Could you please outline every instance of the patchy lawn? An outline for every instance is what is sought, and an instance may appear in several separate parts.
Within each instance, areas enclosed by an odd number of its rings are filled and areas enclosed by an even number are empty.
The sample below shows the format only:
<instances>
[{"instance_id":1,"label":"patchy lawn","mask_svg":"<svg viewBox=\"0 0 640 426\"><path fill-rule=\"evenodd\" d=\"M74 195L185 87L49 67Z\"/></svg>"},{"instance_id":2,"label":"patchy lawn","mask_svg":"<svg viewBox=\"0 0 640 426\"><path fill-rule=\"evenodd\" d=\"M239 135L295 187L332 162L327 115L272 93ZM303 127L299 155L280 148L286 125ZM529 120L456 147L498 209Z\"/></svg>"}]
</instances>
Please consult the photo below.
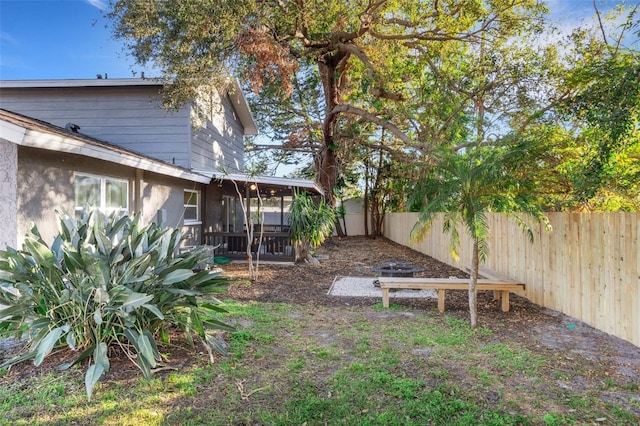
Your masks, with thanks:
<instances>
[{"instance_id":1,"label":"patchy lawn","mask_svg":"<svg viewBox=\"0 0 640 426\"><path fill-rule=\"evenodd\" d=\"M178 339L160 351L167 355L166 368L156 373L156 379L147 382L129 362L115 360L105 378L97 385L92 402L86 403L83 367L62 373L52 369L69 354L59 353L57 362L48 362L37 370L29 362L0 373L0 424L241 425L320 425L329 424L392 425L457 424L462 425L543 424L640 424L640 348L597 331L566 316L540 308L519 297L512 297L512 311L504 314L488 294L480 293L479 330L469 330L465 292L450 292L445 315L437 313L437 301L428 299L394 300L390 310L381 309L380 299L327 297L334 276L372 275L370 268L388 260L409 260L424 267L426 276L465 276L459 271L382 239L346 238L329 240L318 252L328 258L319 266L260 265L260 280L251 284L244 279L246 265L225 265L225 273L237 277L228 294L229 319L239 331L224 336L230 354L209 365L205 351L199 347L190 348Z\"/></svg>"}]
</instances>

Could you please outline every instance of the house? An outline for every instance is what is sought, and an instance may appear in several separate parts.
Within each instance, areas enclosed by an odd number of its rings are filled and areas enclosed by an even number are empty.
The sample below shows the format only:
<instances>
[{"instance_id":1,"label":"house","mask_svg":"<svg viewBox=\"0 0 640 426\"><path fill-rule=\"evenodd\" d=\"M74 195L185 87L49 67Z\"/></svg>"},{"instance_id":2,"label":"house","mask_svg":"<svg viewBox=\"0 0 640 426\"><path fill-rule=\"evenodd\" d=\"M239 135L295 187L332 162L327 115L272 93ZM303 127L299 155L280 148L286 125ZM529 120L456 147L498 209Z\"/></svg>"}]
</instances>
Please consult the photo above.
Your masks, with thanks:
<instances>
[{"instance_id":1,"label":"house","mask_svg":"<svg viewBox=\"0 0 640 426\"><path fill-rule=\"evenodd\" d=\"M180 228L188 237L184 245L216 244L219 253L232 257L246 257L246 223L250 223L257 206L256 197L260 195L262 210L270 213L264 226L270 234L252 242L252 247L261 244L262 257L287 258L291 255L286 223L286 208L296 188L318 193L318 189L312 181L265 177L250 177L244 174L244 136L257 134L257 128L247 103L237 83L233 81L227 90L205 96L173 112L161 107L161 82L144 79L96 79L87 80L0 81L0 217L9 228L0 238L0 246L19 246L31 223L36 223L44 237L51 239L57 230L56 210L72 211L82 209L86 203L106 211L141 212L144 222L156 221L173 228Z\"/></svg>"}]
</instances>

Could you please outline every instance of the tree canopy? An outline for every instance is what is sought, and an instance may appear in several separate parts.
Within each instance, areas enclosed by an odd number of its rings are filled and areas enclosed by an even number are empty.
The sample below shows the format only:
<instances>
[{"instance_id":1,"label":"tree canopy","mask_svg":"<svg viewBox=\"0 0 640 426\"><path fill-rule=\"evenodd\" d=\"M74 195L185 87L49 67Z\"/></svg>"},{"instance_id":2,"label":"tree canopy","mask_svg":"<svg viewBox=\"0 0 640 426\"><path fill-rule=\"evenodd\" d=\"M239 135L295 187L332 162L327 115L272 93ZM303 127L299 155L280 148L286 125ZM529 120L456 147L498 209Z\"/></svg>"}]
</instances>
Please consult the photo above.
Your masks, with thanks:
<instances>
[{"instance_id":1,"label":"tree canopy","mask_svg":"<svg viewBox=\"0 0 640 426\"><path fill-rule=\"evenodd\" d=\"M538 182L539 195L549 208L638 208L638 120L639 80L637 48L624 47L625 37L638 35L637 8L615 10L619 16L602 17L596 8L599 27L576 29L566 43L544 41L546 6L536 0L425 0L410 2L395 0L295 0L167 1L111 0L108 14L116 37L122 38L139 64L153 63L172 84L167 86L167 104L175 106L190 100L204 87L222 87L231 75L239 77L254 93L249 99L271 143L263 144L258 140L248 147L255 153L275 147L279 161L300 161L295 155L310 155L313 159L315 176L331 203L352 170L363 170L376 157L379 165L402 164L405 168L399 179L419 179L437 166L436 151L443 146L457 153L477 145L504 147L528 141L530 160L519 172ZM371 187L379 196L387 189ZM618 201L607 205L612 193Z\"/></svg>"},{"instance_id":2,"label":"tree canopy","mask_svg":"<svg viewBox=\"0 0 640 426\"><path fill-rule=\"evenodd\" d=\"M465 107L447 98L459 96L469 102L478 102L482 89L449 85L444 93L437 88L443 75L456 70L456 64L441 60L467 46L477 49L485 43L497 41L503 43L532 29L546 9L535 0L432 0L412 2L393 0L254 1L248 0L227 1L205 0L186 2L176 0L156 1L117 0L112 2L109 17L114 21L114 35L125 40L137 61L144 63L153 62L172 81L169 100L179 103L188 100L204 85L219 85L230 72L248 82L256 93L267 93L282 106L293 105L290 100L296 90L307 90L315 84L319 88L312 106L319 114L301 119L304 124L288 135L288 142L306 144L315 131L317 143L312 142L319 183L332 195L339 174L341 145L349 150L348 140L341 137L353 123L371 123L393 135L403 145L393 151L396 156L426 155L440 141L450 142L452 134L462 131L453 124ZM452 101L448 108L441 109L439 99ZM435 111L444 116L439 123L429 113ZM305 92L292 102L301 106ZM464 74L464 66L455 72Z\"/></svg>"}]
</instances>

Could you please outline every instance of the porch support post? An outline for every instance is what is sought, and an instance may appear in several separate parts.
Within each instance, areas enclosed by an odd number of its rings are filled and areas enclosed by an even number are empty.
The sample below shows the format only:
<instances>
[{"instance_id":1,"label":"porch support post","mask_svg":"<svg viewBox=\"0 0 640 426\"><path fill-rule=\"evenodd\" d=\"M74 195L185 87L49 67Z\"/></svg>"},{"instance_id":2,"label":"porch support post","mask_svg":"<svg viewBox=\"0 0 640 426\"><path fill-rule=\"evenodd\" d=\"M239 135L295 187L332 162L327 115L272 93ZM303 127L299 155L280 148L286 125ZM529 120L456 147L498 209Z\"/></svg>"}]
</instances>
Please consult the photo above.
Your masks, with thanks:
<instances>
[{"instance_id":1,"label":"porch support post","mask_svg":"<svg viewBox=\"0 0 640 426\"><path fill-rule=\"evenodd\" d=\"M281 227L280 230L282 230L285 224L284 223L284 196L281 195L280 198L280 219L281 217L280 223Z\"/></svg>"}]
</instances>

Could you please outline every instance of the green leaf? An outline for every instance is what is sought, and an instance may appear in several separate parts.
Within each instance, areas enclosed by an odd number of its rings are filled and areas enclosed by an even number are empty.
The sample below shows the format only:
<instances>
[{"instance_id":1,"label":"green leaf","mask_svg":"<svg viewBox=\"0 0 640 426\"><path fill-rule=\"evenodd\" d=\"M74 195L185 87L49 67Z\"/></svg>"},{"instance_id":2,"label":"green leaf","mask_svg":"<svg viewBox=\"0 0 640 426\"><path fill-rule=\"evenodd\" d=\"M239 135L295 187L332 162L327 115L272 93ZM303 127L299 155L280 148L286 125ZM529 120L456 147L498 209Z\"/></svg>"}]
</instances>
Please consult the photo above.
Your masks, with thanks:
<instances>
[{"instance_id":1,"label":"green leaf","mask_svg":"<svg viewBox=\"0 0 640 426\"><path fill-rule=\"evenodd\" d=\"M75 334L71 332L70 332L66 334L66 342L69 347L73 350L77 349L76 348L76 341Z\"/></svg>"},{"instance_id":2,"label":"green leaf","mask_svg":"<svg viewBox=\"0 0 640 426\"><path fill-rule=\"evenodd\" d=\"M60 338L65 330L64 331L64 327L58 327L51 330L38 344L38 348L34 362L35 366L39 366L47 355L49 354Z\"/></svg>"},{"instance_id":3,"label":"green leaf","mask_svg":"<svg viewBox=\"0 0 640 426\"><path fill-rule=\"evenodd\" d=\"M174 294L178 294L188 296L198 296L202 295L202 292L196 290L180 289L172 288L169 288L165 289L166 292Z\"/></svg>"},{"instance_id":4,"label":"green leaf","mask_svg":"<svg viewBox=\"0 0 640 426\"><path fill-rule=\"evenodd\" d=\"M96 325L101 325L103 322L101 312L98 308L93 314L93 318Z\"/></svg>"},{"instance_id":5,"label":"green leaf","mask_svg":"<svg viewBox=\"0 0 640 426\"><path fill-rule=\"evenodd\" d=\"M153 336L149 331L145 329L145 330L142 331L142 334L146 336L149 343L152 349L156 361L160 361L161 359L159 351Z\"/></svg>"},{"instance_id":6,"label":"green leaf","mask_svg":"<svg viewBox=\"0 0 640 426\"><path fill-rule=\"evenodd\" d=\"M147 304L143 304L142 307L152 312L155 316L161 320L165 319L164 318L164 316L162 313L156 306L157 305Z\"/></svg>"},{"instance_id":7,"label":"green leaf","mask_svg":"<svg viewBox=\"0 0 640 426\"><path fill-rule=\"evenodd\" d=\"M120 307L120 309L126 312L130 312L135 309L145 304L153 299L154 295L147 295L142 293L133 292L129 294Z\"/></svg>"},{"instance_id":8,"label":"green leaf","mask_svg":"<svg viewBox=\"0 0 640 426\"><path fill-rule=\"evenodd\" d=\"M93 388L104 372L104 367L100 364L91 364L88 368L85 375L85 386L88 400L91 400Z\"/></svg>"},{"instance_id":9,"label":"green leaf","mask_svg":"<svg viewBox=\"0 0 640 426\"><path fill-rule=\"evenodd\" d=\"M224 344L223 341L207 333L206 338L206 343L221 354L227 357L228 353Z\"/></svg>"},{"instance_id":10,"label":"green leaf","mask_svg":"<svg viewBox=\"0 0 640 426\"><path fill-rule=\"evenodd\" d=\"M221 330L225 331L234 332L236 331L235 327L232 326L218 320L211 318L206 319L208 320L202 321L202 325L207 329L216 330Z\"/></svg>"},{"instance_id":11,"label":"green leaf","mask_svg":"<svg viewBox=\"0 0 640 426\"><path fill-rule=\"evenodd\" d=\"M156 365L156 359L153 347L149 341L149 337L145 334L140 334L142 335L138 335L137 341L139 350L139 354L147 361L149 366L153 369Z\"/></svg>"},{"instance_id":12,"label":"green leaf","mask_svg":"<svg viewBox=\"0 0 640 426\"><path fill-rule=\"evenodd\" d=\"M139 354L138 355L137 359L138 363L137 364L146 379L149 380L152 378L151 368L152 368L148 361L146 360L147 359Z\"/></svg>"},{"instance_id":13,"label":"green leaf","mask_svg":"<svg viewBox=\"0 0 640 426\"><path fill-rule=\"evenodd\" d=\"M24 243L25 246L28 252L33 256L37 263L45 267L51 268L54 265L55 257L52 251L44 244L32 238L27 238Z\"/></svg>"},{"instance_id":14,"label":"green leaf","mask_svg":"<svg viewBox=\"0 0 640 426\"><path fill-rule=\"evenodd\" d=\"M189 278L194 275L193 271L189 269L176 269L166 275L163 280L163 284L166 286L170 285L187 280Z\"/></svg>"},{"instance_id":15,"label":"green leaf","mask_svg":"<svg viewBox=\"0 0 640 426\"><path fill-rule=\"evenodd\" d=\"M64 261L66 266L69 271L74 272L84 269L85 265L81 256L78 252L69 250L68 248L65 248L64 253Z\"/></svg>"},{"instance_id":16,"label":"green leaf","mask_svg":"<svg viewBox=\"0 0 640 426\"><path fill-rule=\"evenodd\" d=\"M110 368L110 363L108 357L108 348L106 342L100 342L96 347L94 353L94 360L97 365L102 365L104 372L108 372Z\"/></svg>"}]
</instances>

